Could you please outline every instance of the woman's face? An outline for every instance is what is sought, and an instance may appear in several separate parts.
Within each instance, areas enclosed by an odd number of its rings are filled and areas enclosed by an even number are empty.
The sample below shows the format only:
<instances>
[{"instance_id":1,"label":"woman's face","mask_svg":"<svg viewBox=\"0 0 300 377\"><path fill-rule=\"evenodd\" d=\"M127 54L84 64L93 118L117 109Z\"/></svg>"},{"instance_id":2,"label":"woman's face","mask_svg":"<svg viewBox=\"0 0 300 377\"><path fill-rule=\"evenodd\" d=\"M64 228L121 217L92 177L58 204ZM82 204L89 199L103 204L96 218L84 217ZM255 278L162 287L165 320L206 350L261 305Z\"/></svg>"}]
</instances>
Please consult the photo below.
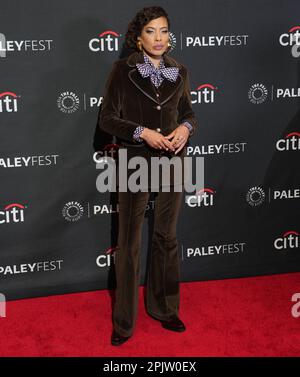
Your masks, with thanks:
<instances>
[{"instance_id":1,"label":"woman's face","mask_svg":"<svg viewBox=\"0 0 300 377\"><path fill-rule=\"evenodd\" d=\"M148 55L153 56L160 57L168 48L169 34L167 18L163 17L159 17L159 18L151 20L148 24L143 27L141 34L137 39L141 41L142 47Z\"/></svg>"}]
</instances>

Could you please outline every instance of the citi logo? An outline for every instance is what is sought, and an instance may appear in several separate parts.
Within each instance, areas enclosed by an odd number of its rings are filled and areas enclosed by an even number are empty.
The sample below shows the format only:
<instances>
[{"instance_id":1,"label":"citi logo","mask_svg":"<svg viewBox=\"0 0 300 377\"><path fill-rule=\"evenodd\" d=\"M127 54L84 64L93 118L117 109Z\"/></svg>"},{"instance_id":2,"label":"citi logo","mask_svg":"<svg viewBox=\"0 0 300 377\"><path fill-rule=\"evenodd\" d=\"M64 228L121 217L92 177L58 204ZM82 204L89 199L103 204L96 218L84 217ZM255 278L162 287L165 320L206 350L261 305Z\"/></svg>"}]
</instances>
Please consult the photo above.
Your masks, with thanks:
<instances>
[{"instance_id":1,"label":"citi logo","mask_svg":"<svg viewBox=\"0 0 300 377\"><path fill-rule=\"evenodd\" d=\"M191 94L193 98L191 102L194 104L195 103L214 103L215 99L215 91L218 90L218 87L208 83L204 84L202 84L197 87L196 90L192 91Z\"/></svg>"},{"instance_id":2,"label":"citi logo","mask_svg":"<svg viewBox=\"0 0 300 377\"><path fill-rule=\"evenodd\" d=\"M100 52L109 51L118 51L119 49L119 38L121 35L116 32L111 30L109 30L102 32L98 37L92 38L89 42L89 49L94 52L97 52L102 51Z\"/></svg>"},{"instance_id":3,"label":"citi logo","mask_svg":"<svg viewBox=\"0 0 300 377\"><path fill-rule=\"evenodd\" d=\"M96 163L102 163L103 161L107 161L107 157L115 158L116 159L118 155L119 145L120 144L112 143L108 143L110 144L106 144L102 149L103 150L96 151L93 155L93 161Z\"/></svg>"},{"instance_id":4,"label":"citi logo","mask_svg":"<svg viewBox=\"0 0 300 377\"><path fill-rule=\"evenodd\" d=\"M18 110L18 97L15 93L6 91L8 92L4 92L0 93L0 113L6 112L5 113L17 112Z\"/></svg>"},{"instance_id":5,"label":"citi logo","mask_svg":"<svg viewBox=\"0 0 300 377\"><path fill-rule=\"evenodd\" d=\"M16 203L13 203L6 206L3 211L0 211L0 225L4 224L13 223L24 222L24 210L26 207L20 204Z\"/></svg>"},{"instance_id":6,"label":"citi logo","mask_svg":"<svg viewBox=\"0 0 300 377\"><path fill-rule=\"evenodd\" d=\"M291 27L288 31L287 33L284 33L279 36L279 43L283 46L291 46L295 44L300 45L300 26L296 25L298 26Z\"/></svg>"},{"instance_id":7,"label":"citi logo","mask_svg":"<svg viewBox=\"0 0 300 377\"><path fill-rule=\"evenodd\" d=\"M300 57L300 27L298 24L297 26L291 27L288 31L287 33L284 33L279 36L279 42L281 46L287 47L285 46L291 47L291 53L293 57L298 58Z\"/></svg>"},{"instance_id":8,"label":"citi logo","mask_svg":"<svg viewBox=\"0 0 300 377\"><path fill-rule=\"evenodd\" d=\"M283 151L300 150L300 133L298 132L291 132L284 137L286 138L279 139L276 143L276 148L277 150L282 152Z\"/></svg>"},{"instance_id":9,"label":"citi logo","mask_svg":"<svg viewBox=\"0 0 300 377\"><path fill-rule=\"evenodd\" d=\"M191 207L197 207L204 206L206 207L215 205L214 204L214 197L215 193L217 192L210 188L205 188L198 190L195 195L186 195L185 200L186 204Z\"/></svg>"},{"instance_id":10,"label":"citi logo","mask_svg":"<svg viewBox=\"0 0 300 377\"><path fill-rule=\"evenodd\" d=\"M274 246L276 250L283 250L299 248L299 233L295 231L286 231L288 232L284 233L282 237L278 237L274 242Z\"/></svg>"},{"instance_id":11,"label":"citi logo","mask_svg":"<svg viewBox=\"0 0 300 377\"><path fill-rule=\"evenodd\" d=\"M96 259L96 263L98 267L102 268L107 267L109 267L114 263L115 253L119 248L117 245L116 247L112 247L106 250L104 254L99 255Z\"/></svg>"}]
</instances>

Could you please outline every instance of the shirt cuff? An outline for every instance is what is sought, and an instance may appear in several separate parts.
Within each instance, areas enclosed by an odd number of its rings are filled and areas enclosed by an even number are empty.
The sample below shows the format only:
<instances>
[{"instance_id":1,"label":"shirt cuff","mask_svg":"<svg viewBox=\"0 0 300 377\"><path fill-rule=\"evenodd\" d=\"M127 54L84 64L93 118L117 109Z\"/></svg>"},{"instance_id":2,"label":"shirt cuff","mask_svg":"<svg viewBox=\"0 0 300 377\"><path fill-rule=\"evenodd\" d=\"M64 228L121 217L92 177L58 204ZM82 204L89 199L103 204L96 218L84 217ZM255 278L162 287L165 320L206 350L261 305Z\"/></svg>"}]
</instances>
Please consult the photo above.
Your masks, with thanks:
<instances>
[{"instance_id":1,"label":"shirt cuff","mask_svg":"<svg viewBox=\"0 0 300 377\"><path fill-rule=\"evenodd\" d=\"M135 131L134 129L133 138L134 140L139 142L143 142L143 140L144 139L140 138L140 135L144 129L144 127L143 126L139 126L137 127L136 127Z\"/></svg>"},{"instance_id":2,"label":"shirt cuff","mask_svg":"<svg viewBox=\"0 0 300 377\"><path fill-rule=\"evenodd\" d=\"M186 121L181 124L185 126L189 129L190 135L192 133L193 127L189 122Z\"/></svg>"}]
</instances>

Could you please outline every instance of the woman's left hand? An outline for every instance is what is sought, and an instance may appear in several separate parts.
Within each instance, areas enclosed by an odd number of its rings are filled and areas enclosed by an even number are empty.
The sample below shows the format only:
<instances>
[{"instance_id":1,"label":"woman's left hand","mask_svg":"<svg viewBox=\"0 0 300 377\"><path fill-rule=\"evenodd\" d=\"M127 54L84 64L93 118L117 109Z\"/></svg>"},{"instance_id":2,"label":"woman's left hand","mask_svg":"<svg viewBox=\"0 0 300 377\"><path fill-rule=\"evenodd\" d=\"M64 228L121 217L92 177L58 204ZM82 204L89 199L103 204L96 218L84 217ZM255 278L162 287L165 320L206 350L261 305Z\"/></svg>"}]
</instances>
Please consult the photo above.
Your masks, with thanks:
<instances>
[{"instance_id":1,"label":"woman's left hand","mask_svg":"<svg viewBox=\"0 0 300 377\"><path fill-rule=\"evenodd\" d=\"M176 149L175 154L176 154L181 150L182 150L187 141L189 137L189 131L187 127L183 125L179 125L176 129L169 134L170 135L164 136L168 139L174 138L173 139L171 142L173 146Z\"/></svg>"}]
</instances>

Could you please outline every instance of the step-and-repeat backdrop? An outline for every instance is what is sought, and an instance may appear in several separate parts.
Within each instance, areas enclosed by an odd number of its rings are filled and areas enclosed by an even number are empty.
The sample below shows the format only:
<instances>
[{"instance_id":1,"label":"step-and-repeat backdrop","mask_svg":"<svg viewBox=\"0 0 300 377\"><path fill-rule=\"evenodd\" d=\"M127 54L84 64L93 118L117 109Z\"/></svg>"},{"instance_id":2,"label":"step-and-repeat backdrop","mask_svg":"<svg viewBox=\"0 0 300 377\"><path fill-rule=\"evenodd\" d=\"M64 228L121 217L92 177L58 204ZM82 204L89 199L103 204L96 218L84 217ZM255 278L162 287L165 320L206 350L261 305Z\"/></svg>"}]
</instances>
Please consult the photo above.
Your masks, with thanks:
<instances>
[{"instance_id":1,"label":"step-and-repeat backdrop","mask_svg":"<svg viewBox=\"0 0 300 377\"><path fill-rule=\"evenodd\" d=\"M127 25L139 9L150 4L143 1L125 3L121 1L72 0L41 2L29 1L8 1L1 6L0 21L0 183L0 291L8 299L15 299L100 289L114 289L114 256L117 251L118 207L116 193L100 193L95 185L99 174L95 157L102 151L114 152L118 149L114 138L108 139L97 126L105 82L115 60L125 57L128 52L124 47ZM184 194L178 229L182 281L234 278L257 275L300 271L299 227L300 79L300 2L295 0L212 0L162 1L151 4L163 6L170 16L171 48L169 54L189 69L192 104L199 123L198 131L190 141L188 156L204 158L205 186L196 188L202 200L191 200ZM155 197L151 196L145 214L141 255L141 284L144 284L151 243Z\"/></svg>"}]
</instances>

